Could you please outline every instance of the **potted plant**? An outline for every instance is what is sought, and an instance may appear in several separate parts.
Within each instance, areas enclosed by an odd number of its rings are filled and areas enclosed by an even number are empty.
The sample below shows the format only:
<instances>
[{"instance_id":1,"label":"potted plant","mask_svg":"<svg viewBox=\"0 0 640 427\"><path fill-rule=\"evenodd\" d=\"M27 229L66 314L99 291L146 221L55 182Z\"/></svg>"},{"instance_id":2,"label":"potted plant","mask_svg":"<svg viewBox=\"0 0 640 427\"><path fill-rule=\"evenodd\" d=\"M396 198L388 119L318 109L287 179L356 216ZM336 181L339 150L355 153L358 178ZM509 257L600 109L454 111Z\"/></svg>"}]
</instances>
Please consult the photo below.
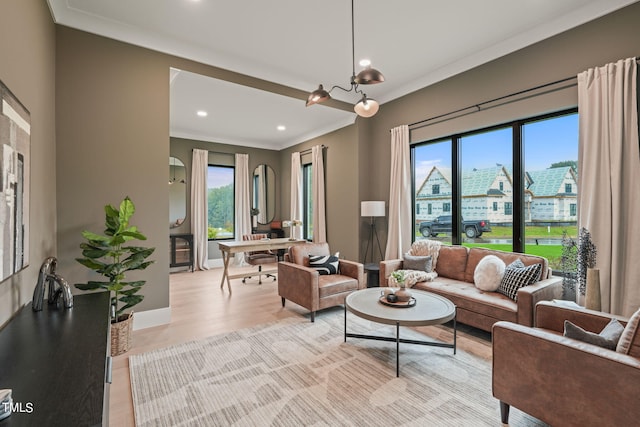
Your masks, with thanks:
<instances>
[{"instance_id":1,"label":"potted plant","mask_svg":"<svg viewBox=\"0 0 640 427\"><path fill-rule=\"evenodd\" d=\"M569 236L566 230L564 229L562 239L561 266L563 277L563 300L573 301L577 301L576 295L577 273L577 262L578 244L573 238Z\"/></svg>"},{"instance_id":2,"label":"potted plant","mask_svg":"<svg viewBox=\"0 0 640 427\"><path fill-rule=\"evenodd\" d=\"M144 270L155 261L146 260L156 249L129 245L128 243L135 240L147 240L145 236L135 227L128 223L135 212L135 207L128 195L120 204L119 208L109 205L105 205L105 229L104 234L97 234L86 230L81 233L87 241L80 244L83 257L75 260L104 277L103 281L91 281L74 285L81 290L91 291L103 289L110 292L112 308L111 313L111 351L113 356L126 352L130 348L133 313L127 311L142 301L145 296L138 294L146 280L126 281L126 273L133 270Z\"/></svg>"},{"instance_id":3,"label":"potted plant","mask_svg":"<svg viewBox=\"0 0 640 427\"><path fill-rule=\"evenodd\" d=\"M579 287L579 296L581 304L579 304L591 309L600 310L600 294L599 271L596 267L597 248L593 241L590 233L586 228L582 227L579 232L579 237L577 249L577 276Z\"/></svg>"}]
</instances>

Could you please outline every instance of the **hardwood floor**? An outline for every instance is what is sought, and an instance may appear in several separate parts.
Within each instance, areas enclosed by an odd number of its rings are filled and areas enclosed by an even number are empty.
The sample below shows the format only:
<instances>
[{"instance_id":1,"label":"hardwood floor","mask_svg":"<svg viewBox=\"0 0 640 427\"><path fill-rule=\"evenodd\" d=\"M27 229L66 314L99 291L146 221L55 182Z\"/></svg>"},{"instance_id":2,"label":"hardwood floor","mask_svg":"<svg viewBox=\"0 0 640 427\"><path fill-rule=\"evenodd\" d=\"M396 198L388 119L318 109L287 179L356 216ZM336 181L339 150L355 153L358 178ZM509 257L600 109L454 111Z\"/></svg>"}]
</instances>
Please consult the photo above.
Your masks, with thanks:
<instances>
[{"instance_id":1,"label":"hardwood floor","mask_svg":"<svg viewBox=\"0 0 640 427\"><path fill-rule=\"evenodd\" d=\"M249 279L245 285L241 279L231 280L232 296L226 288L220 289L222 268L204 271L174 273L170 275L171 324L134 331L132 347L129 352L114 358L112 383L110 391L109 420L112 426L126 427L135 425L131 392L128 360L129 356L172 345L294 316L303 316L309 319L309 311L288 301L284 309L277 293L277 283L271 279L264 280L262 285L257 285L257 279ZM486 359L491 358L491 346L486 333L462 326L458 331L458 348ZM448 342L452 342L452 329L446 326L416 328L421 332L433 338ZM343 311L342 306L318 312L317 316L336 310Z\"/></svg>"}]
</instances>

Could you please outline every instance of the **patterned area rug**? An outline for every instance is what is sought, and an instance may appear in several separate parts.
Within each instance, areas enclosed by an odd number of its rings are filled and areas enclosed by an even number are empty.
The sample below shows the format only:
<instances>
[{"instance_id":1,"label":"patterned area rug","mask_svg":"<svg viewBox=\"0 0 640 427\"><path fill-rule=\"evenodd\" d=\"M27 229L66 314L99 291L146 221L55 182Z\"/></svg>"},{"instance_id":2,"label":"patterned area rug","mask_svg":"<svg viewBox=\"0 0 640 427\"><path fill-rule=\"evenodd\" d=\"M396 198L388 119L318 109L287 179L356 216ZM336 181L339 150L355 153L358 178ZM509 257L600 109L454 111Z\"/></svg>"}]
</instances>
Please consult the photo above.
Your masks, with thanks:
<instances>
[{"instance_id":1,"label":"patterned area rug","mask_svg":"<svg viewBox=\"0 0 640 427\"><path fill-rule=\"evenodd\" d=\"M314 324L303 318L293 318L129 357L136 425L141 426L434 426L501 426L498 403L491 395L491 363L459 350L455 356L451 349L401 344L400 379L395 376L395 343L350 338L344 343L344 316L338 312L321 314ZM349 314L349 332L393 336L395 328L370 322ZM510 419L511 426L537 426L542 424L512 407ZM401 328L401 338L431 339L408 328Z\"/></svg>"}]
</instances>

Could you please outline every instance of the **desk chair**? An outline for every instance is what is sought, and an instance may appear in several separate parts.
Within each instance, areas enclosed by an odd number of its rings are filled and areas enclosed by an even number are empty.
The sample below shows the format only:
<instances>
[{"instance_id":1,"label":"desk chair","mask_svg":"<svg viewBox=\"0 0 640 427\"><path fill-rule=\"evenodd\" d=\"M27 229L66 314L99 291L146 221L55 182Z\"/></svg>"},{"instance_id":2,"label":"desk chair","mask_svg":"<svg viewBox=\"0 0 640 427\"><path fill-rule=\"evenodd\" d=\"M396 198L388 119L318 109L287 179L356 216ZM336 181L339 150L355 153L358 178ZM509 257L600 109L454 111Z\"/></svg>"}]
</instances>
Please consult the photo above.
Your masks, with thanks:
<instances>
[{"instance_id":1,"label":"desk chair","mask_svg":"<svg viewBox=\"0 0 640 427\"><path fill-rule=\"evenodd\" d=\"M270 251L254 251L252 252L245 252L245 259L248 264L258 266L258 284L262 284L262 276L271 277L275 282L276 276L269 274L262 274L262 265L279 262L277 254ZM261 240L267 238L267 234L261 233L256 234L247 234L243 235L243 241L256 240ZM246 284L246 280L254 276L250 276L243 278L242 282Z\"/></svg>"}]
</instances>

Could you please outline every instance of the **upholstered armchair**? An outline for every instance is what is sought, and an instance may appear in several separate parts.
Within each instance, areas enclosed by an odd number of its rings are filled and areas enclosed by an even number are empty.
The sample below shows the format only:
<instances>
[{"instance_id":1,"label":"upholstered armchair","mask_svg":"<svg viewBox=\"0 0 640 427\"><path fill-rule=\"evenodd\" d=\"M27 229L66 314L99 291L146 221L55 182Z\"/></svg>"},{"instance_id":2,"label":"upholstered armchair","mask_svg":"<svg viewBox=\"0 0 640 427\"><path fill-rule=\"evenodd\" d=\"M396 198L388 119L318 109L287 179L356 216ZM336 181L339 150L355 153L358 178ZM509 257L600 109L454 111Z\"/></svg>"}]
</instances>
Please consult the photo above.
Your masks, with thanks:
<instances>
[{"instance_id":1,"label":"upholstered armchair","mask_svg":"<svg viewBox=\"0 0 640 427\"><path fill-rule=\"evenodd\" d=\"M640 333L637 329L638 317L634 315L622 334L617 350L612 350L563 336L565 319L587 331L598 333L614 318L626 326L627 320L620 317L586 309L565 307L553 302L541 302L536 305L536 328L503 321L494 324L492 336L493 356L492 388L494 397L499 398L502 422L508 424L509 408L513 406L551 425L558 426L623 426L638 425L640 418L640 406L637 401L638 387L640 383Z\"/></svg>"},{"instance_id":2,"label":"upholstered armchair","mask_svg":"<svg viewBox=\"0 0 640 427\"><path fill-rule=\"evenodd\" d=\"M363 264L356 262L339 259L337 274L327 274L321 275L318 269L310 268L309 255L330 256L330 252L328 243L310 243L291 247L285 257L285 262L278 262L278 292L282 300L283 308L287 299L311 311L311 322L315 321L315 312L322 309L343 304L347 295L352 292L366 287Z\"/></svg>"}]
</instances>

